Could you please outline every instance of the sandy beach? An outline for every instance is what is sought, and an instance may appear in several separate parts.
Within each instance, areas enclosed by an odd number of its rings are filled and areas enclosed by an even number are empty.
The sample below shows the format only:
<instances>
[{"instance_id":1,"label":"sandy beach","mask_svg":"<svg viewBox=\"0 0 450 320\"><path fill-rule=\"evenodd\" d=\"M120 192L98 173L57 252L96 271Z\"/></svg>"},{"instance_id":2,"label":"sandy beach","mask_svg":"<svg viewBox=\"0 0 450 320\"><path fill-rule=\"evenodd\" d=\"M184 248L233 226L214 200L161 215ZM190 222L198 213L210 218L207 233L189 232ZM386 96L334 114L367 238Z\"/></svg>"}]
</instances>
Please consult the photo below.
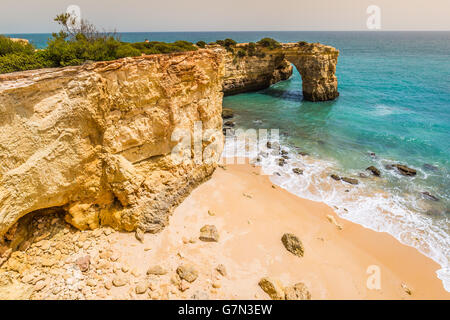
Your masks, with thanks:
<instances>
[{"instance_id":1,"label":"sandy beach","mask_svg":"<svg viewBox=\"0 0 450 320\"><path fill-rule=\"evenodd\" d=\"M182 243L181 238L192 236L205 224L215 224L219 230L221 238L218 243L203 244L191 247L180 245L174 250L180 250L186 256L204 266L215 262L225 264L231 277L223 281L222 293L225 297L241 299L266 298L265 294L258 288L259 278L266 276L277 278L287 286L301 281L309 287L313 299L446 299L450 298L435 273L439 265L413 248L401 244L389 234L375 232L337 217L331 208L323 204L301 199L277 187L273 188L268 176L259 175L259 169L248 165L228 165L225 170L219 168L210 180L195 190L174 213L169 228L160 235L166 243ZM284 233L294 233L303 243L306 252L302 258L293 255L284 248L280 239ZM369 290L366 285L369 275L366 270L372 265L379 266L381 275L381 290ZM333 216L342 230L328 220L328 215ZM174 252L161 247L155 254L164 256L164 251ZM402 283L411 289L412 295L405 293ZM215 216L208 216L208 210L214 212Z\"/></svg>"},{"instance_id":2,"label":"sandy beach","mask_svg":"<svg viewBox=\"0 0 450 320\"><path fill-rule=\"evenodd\" d=\"M198 280L192 284L190 289L180 296L178 292L167 297L192 298L192 291L210 289L206 297L216 299L268 299L267 295L259 288L258 283L261 278L267 276L278 279L286 286L302 282L310 289L312 299L449 299L450 295L436 276L439 265L413 248L403 245L390 235L376 232L337 217L331 208L323 204L299 198L272 184L267 176L259 175L259 169L248 165L230 165L216 170L211 179L196 189L174 212L169 226L160 234L147 236L143 245L152 248L142 256L141 246L128 250L123 244L130 240L130 234L120 234L117 243L127 261L139 267L145 272L148 261L157 261L168 270L175 270L180 263L189 263L195 265L200 275ZM304 245L305 251L304 257L297 257L286 250L280 239L285 232L297 235ZM200 230L203 225L216 225L221 238L216 244L197 241L190 243L188 239L197 238ZM378 266L381 277L379 290L369 290L366 284L371 273L368 266ZM218 277L215 267L222 263L228 272L226 277ZM327 216L333 216L341 230Z\"/></svg>"}]
</instances>

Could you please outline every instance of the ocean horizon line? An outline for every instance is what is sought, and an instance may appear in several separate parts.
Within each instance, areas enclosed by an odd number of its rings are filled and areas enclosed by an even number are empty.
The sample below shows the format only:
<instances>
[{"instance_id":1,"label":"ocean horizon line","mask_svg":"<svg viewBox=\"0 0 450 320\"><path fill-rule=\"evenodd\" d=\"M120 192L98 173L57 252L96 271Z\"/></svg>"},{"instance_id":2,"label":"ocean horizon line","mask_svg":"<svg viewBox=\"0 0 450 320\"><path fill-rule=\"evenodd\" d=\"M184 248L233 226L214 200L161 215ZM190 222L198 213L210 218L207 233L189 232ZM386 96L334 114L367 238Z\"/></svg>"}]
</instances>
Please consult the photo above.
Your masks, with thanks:
<instances>
[{"instance_id":1,"label":"ocean horizon line","mask_svg":"<svg viewBox=\"0 0 450 320\"><path fill-rule=\"evenodd\" d=\"M113 31L104 31L100 33L109 33L113 32L120 33L237 33L246 32L250 33L273 32L293 33L298 32L319 32L342 33L352 32L371 33L380 33L393 32L402 33L425 32L450 32L450 29L446 30L386 30L367 30L362 29L358 30L220 30L214 31L216 30L199 31L201 30L193 31ZM14 33L6 32L0 32L0 34L7 35L34 34L39 35L48 34L52 34L58 31L53 31L51 32L12 32Z\"/></svg>"}]
</instances>

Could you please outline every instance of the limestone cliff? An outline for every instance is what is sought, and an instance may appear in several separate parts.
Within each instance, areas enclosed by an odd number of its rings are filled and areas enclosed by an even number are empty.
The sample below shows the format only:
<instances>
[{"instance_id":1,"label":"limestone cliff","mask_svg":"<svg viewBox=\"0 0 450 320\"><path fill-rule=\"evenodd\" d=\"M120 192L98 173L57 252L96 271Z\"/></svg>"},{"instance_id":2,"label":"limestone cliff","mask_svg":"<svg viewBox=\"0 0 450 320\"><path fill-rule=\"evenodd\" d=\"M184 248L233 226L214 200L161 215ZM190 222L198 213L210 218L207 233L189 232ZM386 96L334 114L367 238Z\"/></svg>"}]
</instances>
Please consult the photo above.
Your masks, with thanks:
<instances>
[{"instance_id":1,"label":"limestone cliff","mask_svg":"<svg viewBox=\"0 0 450 320\"><path fill-rule=\"evenodd\" d=\"M335 48L317 43L285 43L276 48L265 48L260 46L257 48L258 54L242 56L228 52L224 53L226 62L223 89L225 95L229 95L239 93L258 90L266 88L279 81L288 79L292 73L291 63L296 67L302 78L303 94L304 100L315 101L324 101L336 99L339 96L337 79L335 73L339 51ZM237 47L245 48L246 44L241 44Z\"/></svg>"},{"instance_id":2,"label":"limestone cliff","mask_svg":"<svg viewBox=\"0 0 450 320\"><path fill-rule=\"evenodd\" d=\"M214 161L199 161L195 157L177 164L171 154L177 144L194 131L195 123L201 121L204 130L213 130L214 134L205 134L199 148L189 141L189 155L199 153L209 159L217 160L223 148L222 121L221 115L223 95L262 89L291 76L293 63L302 75L304 99L315 101L335 99L338 95L335 72L339 51L322 44L300 44L283 44L275 48L258 48L258 53L249 55L230 52L221 47L175 54L144 56L56 69L48 69L0 75L0 239L23 215L45 208L57 208L66 212L66 220L79 229L93 229L101 224L128 231L139 229L145 232L157 232L166 225L171 211L193 188L211 175L216 166ZM172 137L177 129L188 129L188 134Z\"/></svg>"},{"instance_id":3,"label":"limestone cliff","mask_svg":"<svg viewBox=\"0 0 450 320\"><path fill-rule=\"evenodd\" d=\"M66 220L80 229L90 229L102 224L129 231L139 228L146 232L156 232L166 225L171 209L184 198L192 188L212 174L216 163L187 161L176 165L171 156L171 150L179 141L171 141L175 128L185 128L192 132L196 121L202 121L204 129L212 129L219 134L204 139L201 152L210 144L216 145L210 156L216 159L221 152L223 141L221 130L222 82L224 68L223 55L210 49L177 54L145 56L57 69L48 69L0 75L0 236L12 227L20 217L41 208L59 207L66 211Z\"/></svg>"}]
</instances>

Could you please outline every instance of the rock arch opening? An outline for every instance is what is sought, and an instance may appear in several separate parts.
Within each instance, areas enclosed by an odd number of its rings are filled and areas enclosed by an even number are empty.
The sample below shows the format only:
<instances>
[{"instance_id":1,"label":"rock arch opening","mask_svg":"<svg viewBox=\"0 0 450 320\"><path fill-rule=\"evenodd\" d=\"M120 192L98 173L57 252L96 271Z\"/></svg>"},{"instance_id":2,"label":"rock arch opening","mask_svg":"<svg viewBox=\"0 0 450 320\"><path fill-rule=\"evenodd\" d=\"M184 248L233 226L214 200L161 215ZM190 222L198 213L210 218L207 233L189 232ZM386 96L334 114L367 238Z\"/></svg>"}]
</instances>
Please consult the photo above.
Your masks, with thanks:
<instances>
[{"instance_id":1,"label":"rock arch opening","mask_svg":"<svg viewBox=\"0 0 450 320\"><path fill-rule=\"evenodd\" d=\"M312 102L334 100L339 96L337 79L336 75L336 68L339 51L332 47L316 43L312 44L306 43L284 43L279 48L271 49L263 49L263 54L256 56L246 57L238 59L231 53L225 53L225 74L223 84L223 91L225 95L231 95L246 92L264 89L277 82L286 80L292 75L293 69L292 65L297 69L301 76L302 80L301 85L304 99Z\"/></svg>"}]
</instances>

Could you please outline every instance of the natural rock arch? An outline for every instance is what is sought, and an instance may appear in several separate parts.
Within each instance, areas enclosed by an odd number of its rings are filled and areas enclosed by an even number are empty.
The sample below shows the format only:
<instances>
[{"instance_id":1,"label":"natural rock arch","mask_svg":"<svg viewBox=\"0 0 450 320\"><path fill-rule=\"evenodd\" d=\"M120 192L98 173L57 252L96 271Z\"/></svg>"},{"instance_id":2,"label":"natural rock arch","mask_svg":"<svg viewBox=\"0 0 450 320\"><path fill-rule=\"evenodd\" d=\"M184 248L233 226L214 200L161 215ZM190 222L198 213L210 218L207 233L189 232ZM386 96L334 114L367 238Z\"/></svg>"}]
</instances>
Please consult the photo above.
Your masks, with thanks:
<instances>
[{"instance_id":1,"label":"natural rock arch","mask_svg":"<svg viewBox=\"0 0 450 320\"><path fill-rule=\"evenodd\" d=\"M229 52L225 53L225 75L223 85L223 90L225 95L229 95L263 89L277 82L288 79L292 74L291 62L296 67L302 78L302 89L304 99L310 101L326 101L336 99L339 95L337 78L335 74L339 51L333 47L320 44L296 43L284 43L279 48L271 49L261 49L263 54L255 56L239 58L234 54Z\"/></svg>"}]
</instances>

